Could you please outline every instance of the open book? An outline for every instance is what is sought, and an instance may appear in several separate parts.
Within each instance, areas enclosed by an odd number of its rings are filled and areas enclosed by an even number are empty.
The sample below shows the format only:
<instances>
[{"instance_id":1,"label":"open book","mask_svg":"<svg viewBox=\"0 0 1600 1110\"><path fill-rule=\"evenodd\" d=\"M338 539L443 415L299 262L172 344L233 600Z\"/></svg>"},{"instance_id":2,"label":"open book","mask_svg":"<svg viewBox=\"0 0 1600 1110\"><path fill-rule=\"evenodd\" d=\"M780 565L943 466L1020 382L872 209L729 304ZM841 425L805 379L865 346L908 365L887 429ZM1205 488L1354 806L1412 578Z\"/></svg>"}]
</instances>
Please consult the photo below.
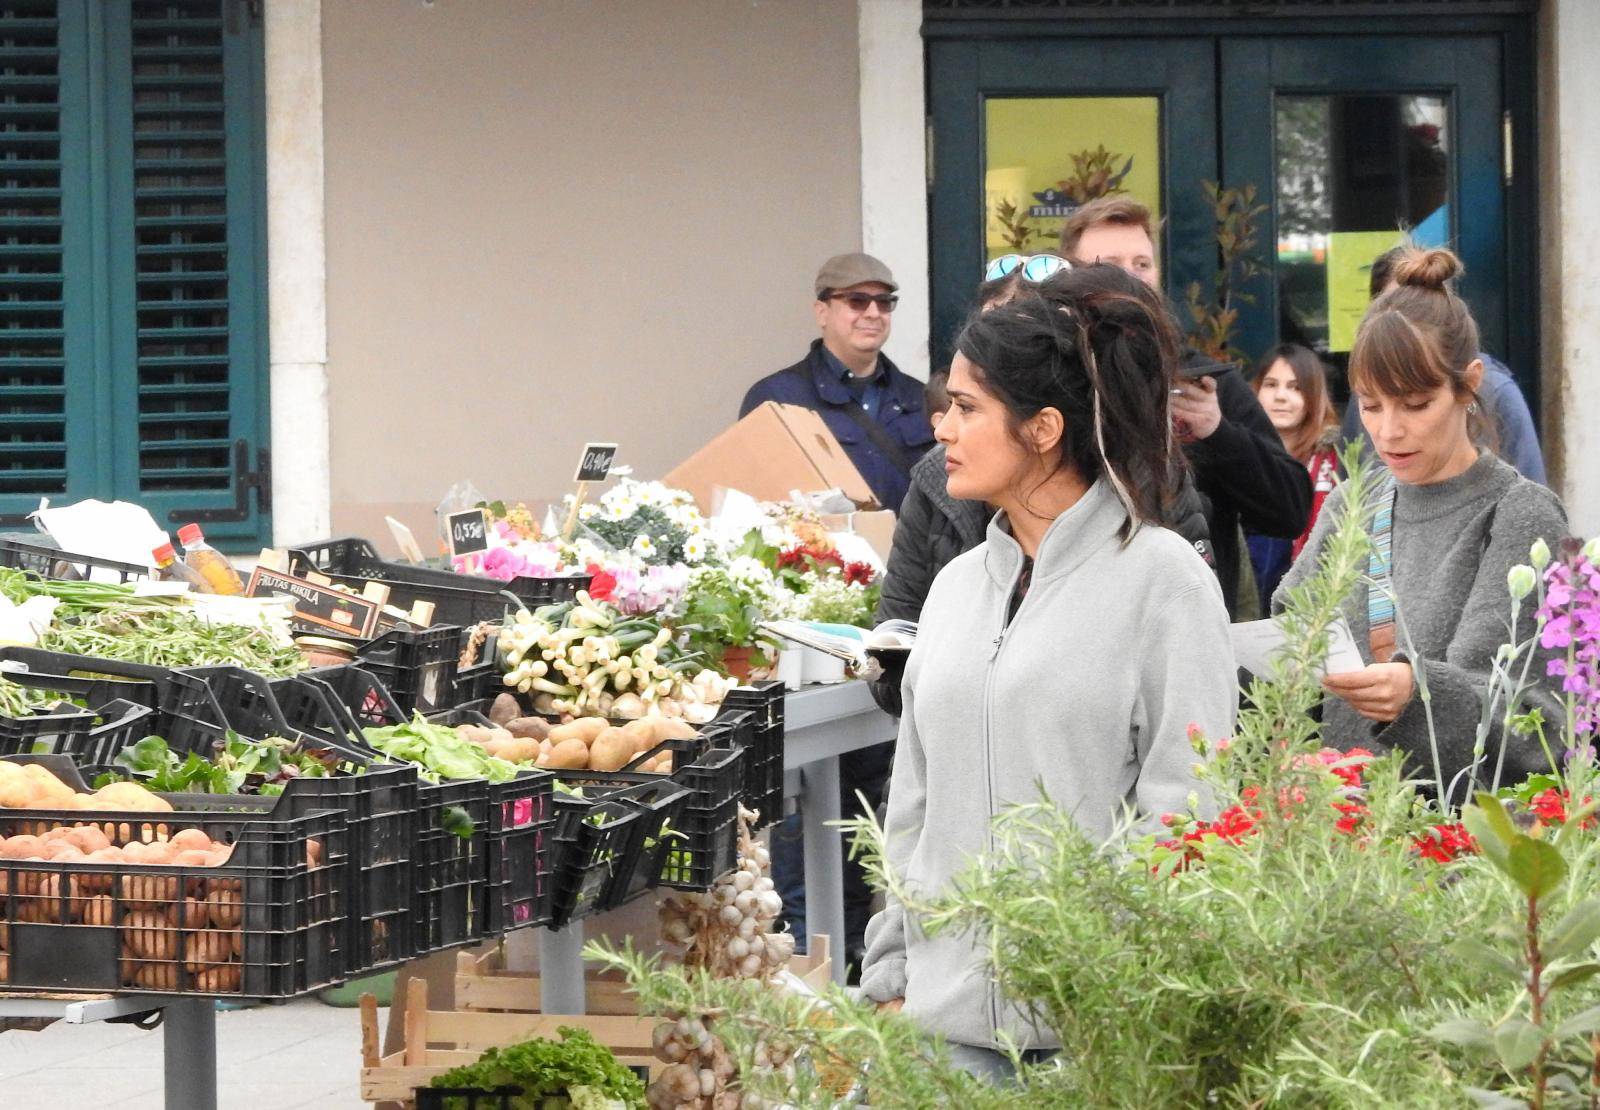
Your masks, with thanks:
<instances>
[{"instance_id":1,"label":"open book","mask_svg":"<svg viewBox=\"0 0 1600 1110\"><path fill-rule=\"evenodd\" d=\"M868 679L903 663L915 641L918 626L915 622L896 620L885 622L870 631L852 627L791 620L763 621L762 629L783 640L817 650L845 661L853 673Z\"/></svg>"}]
</instances>

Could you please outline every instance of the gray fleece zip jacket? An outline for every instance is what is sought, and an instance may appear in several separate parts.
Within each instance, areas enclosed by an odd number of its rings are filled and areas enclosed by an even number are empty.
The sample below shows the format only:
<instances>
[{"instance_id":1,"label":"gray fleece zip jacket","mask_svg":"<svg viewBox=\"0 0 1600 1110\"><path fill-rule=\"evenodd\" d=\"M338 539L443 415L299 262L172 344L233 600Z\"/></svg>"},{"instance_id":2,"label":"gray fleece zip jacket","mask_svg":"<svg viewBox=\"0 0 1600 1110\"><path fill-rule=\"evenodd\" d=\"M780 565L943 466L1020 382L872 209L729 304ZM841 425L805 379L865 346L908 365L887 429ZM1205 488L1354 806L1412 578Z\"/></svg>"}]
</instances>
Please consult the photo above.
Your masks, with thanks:
<instances>
[{"instance_id":1,"label":"gray fleece zip jacket","mask_svg":"<svg viewBox=\"0 0 1600 1110\"><path fill-rule=\"evenodd\" d=\"M1228 620L1216 576L1182 538L1164 528L1142 527L1125 547L1117 534L1127 514L1103 480L1051 525L1037 552L1031 586L1008 627L1006 615L1024 560L1002 514L988 528L986 543L953 560L932 584L902 689L904 702L886 825L888 860L914 891L936 894L992 846L991 821L1005 806L1037 800L1039 786L1096 841L1109 838L1127 805L1148 819L1187 808L1190 793L1199 790L1186 729L1193 723L1215 738L1231 733L1237 694ZM869 925L861 986L874 1001L905 998L904 1011L928 1029L959 1043L995 1048L997 1030L1004 1030L1023 1047L1054 1047L1054 1042L1001 1000L987 968L986 940L969 935L926 938L894 899Z\"/></svg>"},{"instance_id":2,"label":"gray fleece zip jacket","mask_svg":"<svg viewBox=\"0 0 1600 1110\"><path fill-rule=\"evenodd\" d=\"M1554 492L1524 477L1493 453L1483 452L1473 466L1455 478L1429 486L1397 485L1392 526L1392 584L1404 633L1397 627L1397 660L1405 659L1424 672L1446 785L1470 764L1484 695L1498 647L1509 640L1507 573L1512 566L1528 562L1532 541L1543 537L1553 551L1569 529L1564 508ZM1380 725L1361 716L1343 700L1329 696L1323 703L1323 740L1331 746L1405 750L1410 772L1431 782L1435 774L1428 729L1428 711L1417 691L1396 720ZM1307 543L1274 594L1273 611L1281 611L1286 595L1314 572L1324 545L1344 506L1344 486L1329 494ZM1502 782L1517 782L1531 772L1549 769L1536 738L1512 737L1506 752ZM1545 654L1531 665L1528 679L1536 684L1524 707L1540 706L1548 723L1562 720L1555 694L1560 680L1546 679ZM1368 587L1362 582L1341 605L1364 661L1373 662L1368 642ZM1522 606L1516 634L1520 640L1532 630L1534 617L1531 596ZM1488 742L1487 758L1491 768L1499 753L1499 730Z\"/></svg>"}]
</instances>

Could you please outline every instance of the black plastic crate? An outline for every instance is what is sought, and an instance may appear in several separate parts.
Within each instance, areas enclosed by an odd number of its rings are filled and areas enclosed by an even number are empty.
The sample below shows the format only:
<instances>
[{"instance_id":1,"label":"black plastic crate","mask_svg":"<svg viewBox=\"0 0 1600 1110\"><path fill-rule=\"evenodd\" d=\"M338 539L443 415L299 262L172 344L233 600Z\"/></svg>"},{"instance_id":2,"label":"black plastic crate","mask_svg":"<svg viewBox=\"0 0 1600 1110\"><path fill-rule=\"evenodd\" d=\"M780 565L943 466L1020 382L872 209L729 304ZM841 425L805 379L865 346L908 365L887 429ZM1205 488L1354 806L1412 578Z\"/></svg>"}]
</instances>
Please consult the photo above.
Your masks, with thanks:
<instances>
[{"instance_id":1,"label":"black plastic crate","mask_svg":"<svg viewBox=\"0 0 1600 1110\"><path fill-rule=\"evenodd\" d=\"M488 783L474 779L434 783L419 781L417 791L417 817L413 859L413 952L419 956L471 943L487 934L487 849L490 825ZM471 824L470 835L462 836L444 827L445 813L458 806Z\"/></svg>"},{"instance_id":2,"label":"black plastic crate","mask_svg":"<svg viewBox=\"0 0 1600 1110\"><path fill-rule=\"evenodd\" d=\"M308 670L288 681L298 689L279 692L279 702L291 722L308 731L337 738L349 736L353 730L359 740L361 728L400 724L410 719L411 714L400 706L383 683L363 666L342 665Z\"/></svg>"},{"instance_id":3,"label":"black plastic crate","mask_svg":"<svg viewBox=\"0 0 1600 1110\"><path fill-rule=\"evenodd\" d=\"M498 693L509 689L502 681L506 670L497 660L491 657L466 668L458 668L454 680L452 697L454 705L469 704L491 701Z\"/></svg>"},{"instance_id":4,"label":"black plastic crate","mask_svg":"<svg viewBox=\"0 0 1600 1110\"><path fill-rule=\"evenodd\" d=\"M547 578L517 577L508 582L472 575L458 574L450 570L384 561L366 539L349 537L290 549L291 568L296 575L312 569L337 581L359 587L362 580L377 580L390 584L391 604L408 610L417 600L434 603L436 621L463 626L502 619L508 607L533 607L572 599L579 591L587 589L592 577L586 574Z\"/></svg>"},{"instance_id":5,"label":"black plastic crate","mask_svg":"<svg viewBox=\"0 0 1600 1110\"><path fill-rule=\"evenodd\" d=\"M673 775L674 779L694 791L673 827L680 837L672 838L658 877L661 885L684 890L704 890L737 864L737 818L740 801L741 771L750 751L740 747L714 747L702 757Z\"/></svg>"},{"instance_id":6,"label":"black plastic crate","mask_svg":"<svg viewBox=\"0 0 1600 1110\"><path fill-rule=\"evenodd\" d=\"M526 1105L523 1099L523 1088L511 1085L491 1089L479 1088L450 1088L418 1087L415 1091L415 1110L511 1110ZM648 1066L626 1065L641 1081L648 1084L650 1078Z\"/></svg>"},{"instance_id":7,"label":"black plastic crate","mask_svg":"<svg viewBox=\"0 0 1600 1110\"><path fill-rule=\"evenodd\" d=\"M69 705L41 707L26 716L13 717L0 714L0 755L32 754L38 751L64 750L82 741L100 719L94 712Z\"/></svg>"},{"instance_id":8,"label":"black plastic crate","mask_svg":"<svg viewBox=\"0 0 1600 1110\"><path fill-rule=\"evenodd\" d=\"M758 814L755 829L764 828L776 822L782 815L783 795L785 685L780 681L767 681L729 690L717 718L719 722L732 721L738 729L737 714L748 713L754 718L749 732L740 734L747 737L752 749L743 770L744 784L742 792L745 806Z\"/></svg>"},{"instance_id":9,"label":"black plastic crate","mask_svg":"<svg viewBox=\"0 0 1600 1110\"><path fill-rule=\"evenodd\" d=\"M348 837L344 813L325 809L297 813L286 799L166 794L174 813L0 810L0 836L41 835L58 826L87 830L111 844L163 841L184 829L200 829L214 842L232 845L232 855L223 864L133 864L0 860L0 908L8 933L0 989L234 996L245 998L290 998L336 983L345 976L343 945L347 928ZM17 757L17 761L42 762L76 790L84 786L64 757Z\"/></svg>"},{"instance_id":10,"label":"black plastic crate","mask_svg":"<svg viewBox=\"0 0 1600 1110\"><path fill-rule=\"evenodd\" d=\"M619 798L579 798L557 791L553 797L556 817L551 924L555 929L621 902L635 868L648 814Z\"/></svg>"},{"instance_id":11,"label":"black plastic crate","mask_svg":"<svg viewBox=\"0 0 1600 1110\"><path fill-rule=\"evenodd\" d=\"M402 710L430 712L452 705L461 631L460 625L441 624L422 631L397 630L382 634L356 649L359 665L382 683Z\"/></svg>"},{"instance_id":12,"label":"black plastic crate","mask_svg":"<svg viewBox=\"0 0 1600 1110\"><path fill-rule=\"evenodd\" d=\"M527 770L509 782L488 784L486 934L497 936L516 929L549 923L553 893L551 875L555 818L552 796L554 776L544 770Z\"/></svg>"},{"instance_id":13,"label":"black plastic crate","mask_svg":"<svg viewBox=\"0 0 1600 1110\"><path fill-rule=\"evenodd\" d=\"M150 567L69 552L54 548L0 537L0 567L23 570L47 579L84 580L123 583L152 578Z\"/></svg>"},{"instance_id":14,"label":"black plastic crate","mask_svg":"<svg viewBox=\"0 0 1600 1110\"><path fill-rule=\"evenodd\" d=\"M146 706L153 710L148 733L171 738L167 733L182 728L185 721L196 721L222 727L227 720L205 679L178 670L22 647L0 647L0 667L5 668L6 678L18 684L67 694L91 709L119 699Z\"/></svg>"}]
</instances>

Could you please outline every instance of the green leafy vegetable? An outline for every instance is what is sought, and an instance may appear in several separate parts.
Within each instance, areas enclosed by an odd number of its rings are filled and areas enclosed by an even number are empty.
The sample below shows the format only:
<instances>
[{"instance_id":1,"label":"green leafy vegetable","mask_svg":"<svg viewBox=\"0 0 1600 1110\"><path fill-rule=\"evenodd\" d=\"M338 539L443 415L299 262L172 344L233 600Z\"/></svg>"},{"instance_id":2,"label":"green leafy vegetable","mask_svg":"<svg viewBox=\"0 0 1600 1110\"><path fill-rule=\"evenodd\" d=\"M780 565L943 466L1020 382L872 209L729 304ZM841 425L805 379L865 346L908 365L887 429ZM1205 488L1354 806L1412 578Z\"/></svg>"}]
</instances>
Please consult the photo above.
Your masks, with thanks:
<instances>
[{"instance_id":1,"label":"green leafy vegetable","mask_svg":"<svg viewBox=\"0 0 1600 1110\"><path fill-rule=\"evenodd\" d=\"M468 812L462 806L450 806L443 810L440 820L440 827L445 831L464 839L470 839L476 828L475 824Z\"/></svg>"},{"instance_id":2,"label":"green leafy vegetable","mask_svg":"<svg viewBox=\"0 0 1600 1110\"><path fill-rule=\"evenodd\" d=\"M180 757L161 736L149 736L118 754L113 761L121 773L107 773L96 779L96 787L121 779L132 779L157 792L280 795L288 781L301 777L327 778L339 772L358 773L363 769L326 751L312 749L284 738L269 738L259 741L244 738L229 730L209 758L196 752Z\"/></svg>"},{"instance_id":3,"label":"green leafy vegetable","mask_svg":"<svg viewBox=\"0 0 1600 1110\"><path fill-rule=\"evenodd\" d=\"M510 762L487 755L481 745L463 737L453 728L428 722L419 713L410 720L399 725L364 728L365 739L370 746L392 759L417 764L422 777L432 782L480 778L497 783L512 780L522 769Z\"/></svg>"},{"instance_id":4,"label":"green leafy vegetable","mask_svg":"<svg viewBox=\"0 0 1600 1110\"><path fill-rule=\"evenodd\" d=\"M523 1093L504 1104L514 1110L586 1110L591 1107L621 1104L627 1110L639 1110L646 1106L644 1082L619 1062L611 1051L598 1043L588 1031L564 1025L557 1030L563 1040L535 1039L506 1047L489 1049L477 1062L450 1070L431 1081L434 1088L473 1088L489 1090L505 1086L520 1087Z\"/></svg>"}]
</instances>

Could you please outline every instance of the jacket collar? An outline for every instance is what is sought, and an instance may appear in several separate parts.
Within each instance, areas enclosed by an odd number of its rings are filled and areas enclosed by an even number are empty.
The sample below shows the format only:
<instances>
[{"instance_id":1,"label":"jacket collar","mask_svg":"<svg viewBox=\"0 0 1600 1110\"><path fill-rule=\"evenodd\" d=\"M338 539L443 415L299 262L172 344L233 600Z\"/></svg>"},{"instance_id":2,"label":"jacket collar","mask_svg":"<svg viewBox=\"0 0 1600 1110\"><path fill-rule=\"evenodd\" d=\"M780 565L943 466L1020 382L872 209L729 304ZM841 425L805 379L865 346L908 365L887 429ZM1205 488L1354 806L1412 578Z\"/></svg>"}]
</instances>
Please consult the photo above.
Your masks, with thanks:
<instances>
[{"instance_id":1,"label":"jacket collar","mask_svg":"<svg viewBox=\"0 0 1600 1110\"><path fill-rule=\"evenodd\" d=\"M1044 535L1035 559L1033 577L1035 584L1070 573L1107 544L1119 542L1117 534L1127 519L1127 513L1106 481L1097 479L1079 501L1055 520ZM1022 567L1023 551L1013 536L1005 513L1000 511L988 525L985 564L991 579L1003 590L1011 587Z\"/></svg>"},{"instance_id":2,"label":"jacket collar","mask_svg":"<svg viewBox=\"0 0 1600 1110\"><path fill-rule=\"evenodd\" d=\"M820 338L813 341L806 361L806 365L818 394L827 404L840 405L856 403L848 387L834 369ZM893 387L898 370L885 354L880 351L875 379L885 387Z\"/></svg>"},{"instance_id":3,"label":"jacket collar","mask_svg":"<svg viewBox=\"0 0 1600 1110\"><path fill-rule=\"evenodd\" d=\"M950 520L966 548L974 547L983 542L987 526L993 514L992 510L982 502L956 499L948 493L948 475L945 468L946 450L942 443L937 443L913 467L911 474L912 482L926 494L933 505Z\"/></svg>"}]
</instances>

